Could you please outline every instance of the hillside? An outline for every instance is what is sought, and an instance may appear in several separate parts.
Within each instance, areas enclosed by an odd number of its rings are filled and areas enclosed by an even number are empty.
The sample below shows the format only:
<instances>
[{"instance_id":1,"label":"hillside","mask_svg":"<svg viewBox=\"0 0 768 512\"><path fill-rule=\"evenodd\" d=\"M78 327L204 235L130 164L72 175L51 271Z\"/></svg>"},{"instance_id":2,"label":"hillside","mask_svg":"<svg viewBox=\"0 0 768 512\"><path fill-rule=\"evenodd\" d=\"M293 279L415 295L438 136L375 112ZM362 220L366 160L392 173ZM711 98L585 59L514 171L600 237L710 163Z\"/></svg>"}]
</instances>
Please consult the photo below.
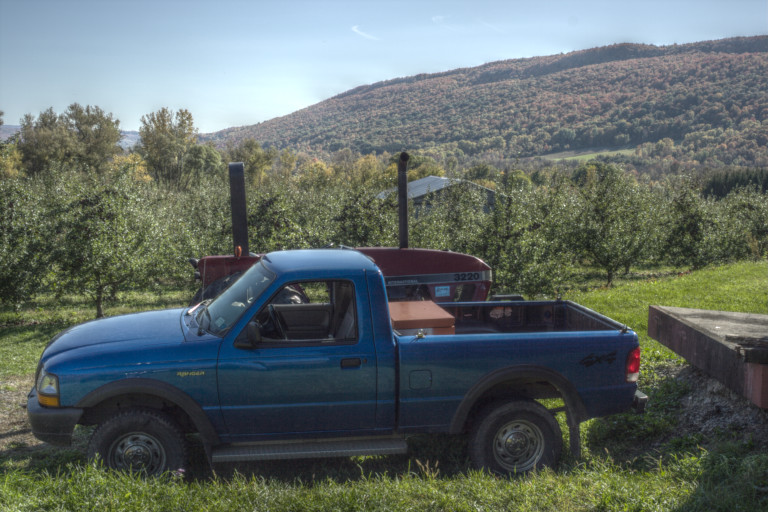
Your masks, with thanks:
<instances>
[{"instance_id":1,"label":"hillside","mask_svg":"<svg viewBox=\"0 0 768 512\"><path fill-rule=\"evenodd\" d=\"M125 149L129 149L138 143L140 139L138 131L127 131L123 130L121 133L122 137L119 144ZM0 125L0 141L4 141L16 134L21 130L21 126L17 125Z\"/></svg>"},{"instance_id":2,"label":"hillside","mask_svg":"<svg viewBox=\"0 0 768 512\"><path fill-rule=\"evenodd\" d=\"M671 158L682 164L767 166L768 158L768 35L662 47L632 44L622 44L559 55L494 62L477 67L402 78L362 86L286 116L250 126L232 128L202 137L222 146L252 137L264 145L316 153L331 152L347 146L362 153L422 149L459 157L489 153L508 158L539 156L551 153L592 148L637 148L637 158Z\"/></svg>"},{"instance_id":3,"label":"hillside","mask_svg":"<svg viewBox=\"0 0 768 512\"><path fill-rule=\"evenodd\" d=\"M0 141L4 141L15 134L20 130L20 126L16 125L8 125L2 124L4 125L0 125Z\"/></svg>"}]
</instances>

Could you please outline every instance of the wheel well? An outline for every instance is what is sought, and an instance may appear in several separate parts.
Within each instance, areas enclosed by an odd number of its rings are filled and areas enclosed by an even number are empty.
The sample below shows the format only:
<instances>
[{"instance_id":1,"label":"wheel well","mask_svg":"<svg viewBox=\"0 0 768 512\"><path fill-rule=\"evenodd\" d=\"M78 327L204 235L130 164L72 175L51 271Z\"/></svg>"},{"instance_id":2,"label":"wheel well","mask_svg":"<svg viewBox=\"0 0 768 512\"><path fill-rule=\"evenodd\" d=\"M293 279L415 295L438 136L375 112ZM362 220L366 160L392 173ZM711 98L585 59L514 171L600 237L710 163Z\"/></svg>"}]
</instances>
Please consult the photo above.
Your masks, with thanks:
<instances>
[{"instance_id":1,"label":"wheel well","mask_svg":"<svg viewBox=\"0 0 768 512\"><path fill-rule=\"evenodd\" d=\"M485 407L492 402L518 399L539 400L556 399L563 403L554 408L546 407L553 412L565 412L570 436L571 452L576 459L580 456L580 440L579 425L587 417L584 406L576 390L566 378L559 373L544 367L526 365L499 369L485 376L468 392L454 415L449 431L456 434L469 432Z\"/></svg>"},{"instance_id":2,"label":"wheel well","mask_svg":"<svg viewBox=\"0 0 768 512\"><path fill-rule=\"evenodd\" d=\"M76 407L83 408L84 414L80 424L97 424L109 416L131 407L143 407L162 411L174 419L185 433L199 433L207 447L220 443L218 434L207 415L199 403L184 391L165 382L152 379L136 378L129 378L111 382L90 392L77 403Z\"/></svg>"},{"instance_id":3,"label":"wheel well","mask_svg":"<svg viewBox=\"0 0 768 512\"><path fill-rule=\"evenodd\" d=\"M480 420L483 415L483 410L493 403L515 400L530 400L535 401L547 399L565 399L554 385L546 381L518 379L512 379L497 384L486 390L474 403L470 409L462 428L462 432L469 432L476 421Z\"/></svg>"},{"instance_id":4,"label":"wheel well","mask_svg":"<svg viewBox=\"0 0 768 512\"><path fill-rule=\"evenodd\" d=\"M181 407L169 400L155 395L140 393L127 393L106 399L85 409L80 423L84 425L96 425L101 423L106 419L124 410L135 407L142 407L161 411L172 417L185 433L195 433L197 430L191 418Z\"/></svg>"}]
</instances>

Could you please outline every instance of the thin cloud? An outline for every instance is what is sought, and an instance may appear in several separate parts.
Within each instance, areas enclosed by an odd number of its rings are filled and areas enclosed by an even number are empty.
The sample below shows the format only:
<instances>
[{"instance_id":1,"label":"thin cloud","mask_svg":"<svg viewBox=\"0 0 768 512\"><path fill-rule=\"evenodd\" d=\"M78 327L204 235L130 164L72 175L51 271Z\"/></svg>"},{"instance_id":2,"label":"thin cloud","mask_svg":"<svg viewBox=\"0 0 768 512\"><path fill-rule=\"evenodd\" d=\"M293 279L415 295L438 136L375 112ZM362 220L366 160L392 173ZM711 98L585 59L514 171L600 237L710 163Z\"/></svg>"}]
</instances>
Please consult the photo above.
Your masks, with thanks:
<instances>
[{"instance_id":1,"label":"thin cloud","mask_svg":"<svg viewBox=\"0 0 768 512\"><path fill-rule=\"evenodd\" d=\"M372 40L378 41L380 39L376 37L361 30L358 25L354 25L351 29L353 32L367 39Z\"/></svg>"},{"instance_id":2,"label":"thin cloud","mask_svg":"<svg viewBox=\"0 0 768 512\"><path fill-rule=\"evenodd\" d=\"M449 30L450 31L459 32L460 28L448 23L448 17L441 15L435 15L431 17L432 23L438 26L443 29Z\"/></svg>"},{"instance_id":3,"label":"thin cloud","mask_svg":"<svg viewBox=\"0 0 768 512\"><path fill-rule=\"evenodd\" d=\"M492 31L502 34L506 34L506 31L498 26L487 22L482 22L482 25L491 30Z\"/></svg>"}]
</instances>

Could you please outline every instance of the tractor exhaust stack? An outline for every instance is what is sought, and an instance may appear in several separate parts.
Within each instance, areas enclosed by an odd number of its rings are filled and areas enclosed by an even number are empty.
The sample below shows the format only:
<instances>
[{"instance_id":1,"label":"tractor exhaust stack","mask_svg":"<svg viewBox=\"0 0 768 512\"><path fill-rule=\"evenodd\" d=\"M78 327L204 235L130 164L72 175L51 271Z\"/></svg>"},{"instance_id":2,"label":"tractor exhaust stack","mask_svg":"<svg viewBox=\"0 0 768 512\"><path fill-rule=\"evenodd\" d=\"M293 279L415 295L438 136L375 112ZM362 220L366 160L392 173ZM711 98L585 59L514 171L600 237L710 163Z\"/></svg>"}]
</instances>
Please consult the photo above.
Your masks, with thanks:
<instances>
[{"instance_id":1,"label":"tractor exhaust stack","mask_svg":"<svg viewBox=\"0 0 768 512\"><path fill-rule=\"evenodd\" d=\"M249 254L245 190L244 165L242 162L229 163L230 194L231 200L232 231L233 237L234 251L235 257L246 256Z\"/></svg>"},{"instance_id":2,"label":"tractor exhaust stack","mask_svg":"<svg viewBox=\"0 0 768 512\"><path fill-rule=\"evenodd\" d=\"M408 248L409 244L408 235L408 202L407 191L408 187L407 172L407 167L409 156L406 152L402 152L398 161L398 200L399 222L399 245L400 249Z\"/></svg>"}]
</instances>

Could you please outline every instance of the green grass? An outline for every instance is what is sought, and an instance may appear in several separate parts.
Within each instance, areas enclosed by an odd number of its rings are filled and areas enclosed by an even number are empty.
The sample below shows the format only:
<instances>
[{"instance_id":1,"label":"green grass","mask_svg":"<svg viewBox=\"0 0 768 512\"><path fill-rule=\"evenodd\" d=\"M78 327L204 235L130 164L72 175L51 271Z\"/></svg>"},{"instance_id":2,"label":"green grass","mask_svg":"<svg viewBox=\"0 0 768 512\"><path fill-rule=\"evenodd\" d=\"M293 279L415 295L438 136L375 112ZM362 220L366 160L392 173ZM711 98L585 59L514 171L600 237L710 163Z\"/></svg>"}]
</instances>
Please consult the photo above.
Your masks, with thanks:
<instances>
[{"instance_id":1,"label":"green grass","mask_svg":"<svg viewBox=\"0 0 768 512\"><path fill-rule=\"evenodd\" d=\"M34 302L20 309L7 306L0 308L0 378L33 374L39 357L44 347L56 333L70 326L94 319L96 310L86 297L70 295L59 297L48 295L36 298ZM146 310L180 307L186 304L193 293L186 289L159 287L152 291L136 291L121 293L116 302L105 306L105 315L110 316Z\"/></svg>"},{"instance_id":2,"label":"green grass","mask_svg":"<svg viewBox=\"0 0 768 512\"><path fill-rule=\"evenodd\" d=\"M565 296L629 325L639 333L643 354L641 386L652 398L646 415L625 414L589 421L582 428L584 455L579 461L566 457L558 468L518 478L500 478L470 469L463 440L444 436L415 438L408 455L303 461L285 461L217 467L213 474L203 464L186 478L145 479L101 470L86 461L81 447L86 432L77 437L79 445L70 450L33 447L0 450L0 509L11 511L63 510L133 511L210 510L224 511L267 510L431 510L611 511L768 510L768 455L760 446L728 439L728 432L714 440L697 433L682 433L675 430L681 399L688 391L684 384L664 376L663 368L684 363L646 335L649 304L768 313L768 261L733 264L686 274L635 275L609 289L571 290ZM33 373L38 355L52 334L68 325L93 317L90 305L74 297L59 301L43 298L32 309L0 310L0 382L12 382ZM184 304L188 291L167 289L159 299L154 293L128 295L121 306L108 310L108 314ZM194 459L201 461L199 446Z\"/></svg>"},{"instance_id":3,"label":"green grass","mask_svg":"<svg viewBox=\"0 0 768 512\"><path fill-rule=\"evenodd\" d=\"M644 357L655 360L673 357L671 352L647 336L648 310L650 305L768 314L768 261L755 262L742 262L724 266L712 267L695 272L637 275L631 280L619 281L618 285L608 288L602 287L586 291L571 290L563 294L563 298L573 300L633 328L639 335Z\"/></svg>"},{"instance_id":4,"label":"green grass","mask_svg":"<svg viewBox=\"0 0 768 512\"><path fill-rule=\"evenodd\" d=\"M136 477L108 474L87 466L67 474L30 476L15 473L5 484L19 491L12 497L31 506L14 508L11 499L1 504L9 510L114 510L130 511L205 510L228 511L259 510L279 511L378 510L406 511L549 510L670 510L690 496L692 489L680 481L660 472L624 475L609 464L598 467L580 468L563 475L549 471L519 479L498 479L473 470L450 479L418 470L395 476L362 475L354 481L325 480L314 482L289 482L237 475L225 481L142 480ZM646 481L653 481L653 493L646 492ZM595 481L595 473L610 475Z\"/></svg>"}]
</instances>

